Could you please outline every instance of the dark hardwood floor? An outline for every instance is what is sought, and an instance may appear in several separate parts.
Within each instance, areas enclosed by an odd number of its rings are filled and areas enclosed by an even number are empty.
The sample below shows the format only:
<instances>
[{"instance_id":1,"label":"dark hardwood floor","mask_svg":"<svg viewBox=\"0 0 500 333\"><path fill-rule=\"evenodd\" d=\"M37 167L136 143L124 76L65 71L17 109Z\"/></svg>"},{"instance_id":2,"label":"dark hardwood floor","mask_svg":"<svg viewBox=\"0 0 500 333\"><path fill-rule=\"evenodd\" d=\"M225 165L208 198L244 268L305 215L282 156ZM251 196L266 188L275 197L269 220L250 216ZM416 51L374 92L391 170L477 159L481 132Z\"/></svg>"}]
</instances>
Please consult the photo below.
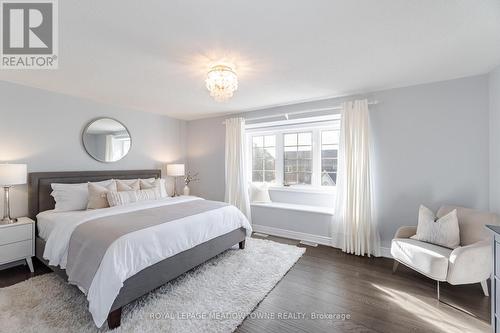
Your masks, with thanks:
<instances>
[{"instance_id":1,"label":"dark hardwood floor","mask_svg":"<svg viewBox=\"0 0 500 333\"><path fill-rule=\"evenodd\" d=\"M347 255L339 250L324 246L312 247L306 246L306 253L237 329L239 333L258 332L462 332L490 332L490 297L484 297L479 284L459 286L452 286L446 283L441 284L441 303L436 300L436 282L400 265L396 273L392 275L392 260L384 258L370 258ZM0 271L0 287L11 285L32 277L27 266L18 266ZM34 260L36 276L49 272L38 260ZM297 245L297 241L269 236L269 240ZM311 319L311 313L324 316L335 315L340 317L333 318Z\"/></svg>"},{"instance_id":2,"label":"dark hardwood floor","mask_svg":"<svg viewBox=\"0 0 500 333\"><path fill-rule=\"evenodd\" d=\"M450 332L490 332L490 298L484 296L479 284L458 286L441 283L441 303L436 300L436 282L400 264L396 273L392 274L392 260L384 258L371 258L348 255L337 249L325 246L311 247L306 246L306 253L258 306L252 315L245 320L237 331L241 333L254 332ZM307 319L310 313L329 313L350 315L350 320ZM270 312L276 315L299 312L306 313L305 320L291 319L259 319ZM270 236L266 239L293 244L299 242Z\"/></svg>"}]
</instances>

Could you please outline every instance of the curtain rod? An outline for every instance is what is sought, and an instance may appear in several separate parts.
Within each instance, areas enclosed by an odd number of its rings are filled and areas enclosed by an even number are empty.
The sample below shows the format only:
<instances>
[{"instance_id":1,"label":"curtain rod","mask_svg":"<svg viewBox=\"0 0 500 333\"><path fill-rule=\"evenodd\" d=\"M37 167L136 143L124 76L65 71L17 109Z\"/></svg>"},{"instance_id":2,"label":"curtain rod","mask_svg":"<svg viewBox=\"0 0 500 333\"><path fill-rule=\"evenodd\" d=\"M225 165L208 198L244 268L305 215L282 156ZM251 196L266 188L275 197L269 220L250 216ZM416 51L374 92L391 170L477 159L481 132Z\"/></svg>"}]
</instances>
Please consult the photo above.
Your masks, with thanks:
<instances>
[{"instance_id":1,"label":"curtain rod","mask_svg":"<svg viewBox=\"0 0 500 333\"><path fill-rule=\"evenodd\" d=\"M338 106L323 108L311 109L307 110L290 112L270 115L255 117L245 118L245 121L249 121L274 118L283 117L285 117L288 121L288 117L292 115L296 115L312 113L319 112L330 111L339 110L343 107L340 105L336 105ZM374 105L379 104L379 102L375 100L375 101L368 102L368 105ZM225 124L225 121L223 121L222 124Z\"/></svg>"}]
</instances>

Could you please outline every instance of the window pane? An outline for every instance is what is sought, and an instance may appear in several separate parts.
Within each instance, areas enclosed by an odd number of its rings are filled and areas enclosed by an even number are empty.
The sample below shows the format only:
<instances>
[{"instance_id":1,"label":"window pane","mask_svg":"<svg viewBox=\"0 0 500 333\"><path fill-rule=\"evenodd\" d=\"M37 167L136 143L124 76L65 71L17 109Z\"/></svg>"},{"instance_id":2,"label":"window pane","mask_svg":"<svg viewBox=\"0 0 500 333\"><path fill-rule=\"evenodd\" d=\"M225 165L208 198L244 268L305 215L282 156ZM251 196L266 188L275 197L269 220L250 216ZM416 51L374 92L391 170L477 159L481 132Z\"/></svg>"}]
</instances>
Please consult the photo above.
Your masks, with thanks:
<instances>
[{"instance_id":1,"label":"window pane","mask_svg":"<svg viewBox=\"0 0 500 333\"><path fill-rule=\"evenodd\" d=\"M322 186L335 186L336 184L336 172L326 173L328 172L322 172L321 183Z\"/></svg>"},{"instance_id":2,"label":"window pane","mask_svg":"<svg viewBox=\"0 0 500 333\"><path fill-rule=\"evenodd\" d=\"M270 171L266 171L265 174L265 181L268 182L274 182L275 180L275 173L274 171L268 172Z\"/></svg>"},{"instance_id":3,"label":"window pane","mask_svg":"<svg viewBox=\"0 0 500 333\"><path fill-rule=\"evenodd\" d=\"M302 150L297 153L297 158L300 159L312 159L312 151L310 150Z\"/></svg>"},{"instance_id":4,"label":"window pane","mask_svg":"<svg viewBox=\"0 0 500 333\"><path fill-rule=\"evenodd\" d=\"M322 159L322 165L321 169L322 171L331 172L336 172L337 170L337 160L335 159Z\"/></svg>"},{"instance_id":5,"label":"window pane","mask_svg":"<svg viewBox=\"0 0 500 333\"><path fill-rule=\"evenodd\" d=\"M264 146L267 147L275 147L275 135L264 136Z\"/></svg>"},{"instance_id":6,"label":"window pane","mask_svg":"<svg viewBox=\"0 0 500 333\"><path fill-rule=\"evenodd\" d=\"M252 138L253 140L253 147L263 147L264 145L264 137L262 136L256 136Z\"/></svg>"},{"instance_id":7,"label":"window pane","mask_svg":"<svg viewBox=\"0 0 500 333\"><path fill-rule=\"evenodd\" d=\"M298 145L311 145L312 143L312 133L308 132L304 133L298 133Z\"/></svg>"},{"instance_id":8,"label":"window pane","mask_svg":"<svg viewBox=\"0 0 500 333\"><path fill-rule=\"evenodd\" d=\"M253 159L252 168L252 170L259 171L263 170L264 168L263 169L264 164L264 160L262 159Z\"/></svg>"},{"instance_id":9,"label":"window pane","mask_svg":"<svg viewBox=\"0 0 500 333\"><path fill-rule=\"evenodd\" d=\"M335 158L337 157L338 147L336 146L331 145L327 145L322 147L322 158Z\"/></svg>"},{"instance_id":10,"label":"window pane","mask_svg":"<svg viewBox=\"0 0 500 333\"><path fill-rule=\"evenodd\" d=\"M253 151L253 158L256 159L260 159L264 157L264 148L254 148Z\"/></svg>"},{"instance_id":11,"label":"window pane","mask_svg":"<svg viewBox=\"0 0 500 333\"><path fill-rule=\"evenodd\" d=\"M298 171L301 172L312 172L312 161L310 160L298 160Z\"/></svg>"},{"instance_id":12,"label":"window pane","mask_svg":"<svg viewBox=\"0 0 500 333\"><path fill-rule=\"evenodd\" d=\"M321 186L335 186L336 184L337 161L339 138L339 131L335 131L323 131L321 134L321 172Z\"/></svg>"},{"instance_id":13,"label":"window pane","mask_svg":"<svg viewBox=\"0 0 500 333\"><path fill-rule=\"evenodd\" d=\"M322 145L333 144L338 144L339 140L339 131L324 131L320 134L322 135L321 142Z\"/></svg>"},{"instance_id":14,"label":"window pane","mask_svg":"<svg viewBox=\"0 0 500 333\"><path fill-rule=\"evenodd\" d=\"M276 156L276 152L275 148L263 148L265 149L264 153L264 157L267 159L274 159Z\"/></svg>"},{"instance_id":15,"label":"window pane","mask_svg":"<svg viewBox=\"0 0 500 333\"><path fill-rule=\"evenodd\" d=\"M298 183L301 184L311 184L311 173L298 173Z\"/></svg>"},{"instance_id":16,"label":"window pane","mask_svg":"<svg viewBox=\"0 0 500 333\"><path fill-rule=\"evenodd\" d=\"M264 136L256 136L252 137L252 182L275 181L275 166L276 150L275 146L276 142L276 135L268 135Z\"/></svg>"},{"instance_id":17,"label":"window pane","mask_svg":"<svg viewBox=\"0 0 500 333\"><path fill-rule=\"evenodd\" d=\"M295 173L285 173L285 184L291 185L296 184L297 184L297 174Z\"/></svg>"},{"instance_id":18,"label":"window pane","mask_svg":"<svg viewBox=\"0 0 500 333\"><path fill-rule=\"evenodd\" d=\"M255 182L262 182L263 180L263 171L253 171L252 174L252 181Z\"/></svg>"},{"instance_id":19,"label":"window pane","mask_svg":"<svg viewBox=\"0 0 500 333\"><path fill-rule=\"evenodd\" d=\"M273 159L266 159L265 161L264 170L269 171L274 171L275 169L275 160Z\"/></svg>"},{"instance_id":20,"label":"window pane","mask_svg":"<svg viewBox=\"0 0 500 333\"><path fill-rule=\"evenodd\" d=\"M295 160L285 160L285 165L284 169L285 173L296 172L297 170L297 160L293 159Z\"/></svg>"},{"instance_id":21,"label":"window pane","mask_svg":"<svg viewBox=\"0 0 500 333\"><path fill-rule=\"evenodd\" d=\"M296 184L311 184L312 174L312 132L302 132L300 133L291 133L283 135L285 144L284 151L284 172L285 170L284 182L291 185Z\"/></svg>"},{"instance_id":22,"label":"window pane","mask_svg":"<svg viewBox=\"0 0 500 333\"><path fill-rule=\"evenodd\" d=\"M297 157L297 147L285 147L285 160L288 159L296 159Z\"/></svg>"},{"instance_id":23,"label":"window pane","mask_svg":"<svg viewBox=\"0 0 500 333\"><path fill-rule=\"evenodd\" d=\"M293 133L291 134L284 134L284 145L287 146L296 146L297 144L297 133Z\"/></svg>"}]
</instances>

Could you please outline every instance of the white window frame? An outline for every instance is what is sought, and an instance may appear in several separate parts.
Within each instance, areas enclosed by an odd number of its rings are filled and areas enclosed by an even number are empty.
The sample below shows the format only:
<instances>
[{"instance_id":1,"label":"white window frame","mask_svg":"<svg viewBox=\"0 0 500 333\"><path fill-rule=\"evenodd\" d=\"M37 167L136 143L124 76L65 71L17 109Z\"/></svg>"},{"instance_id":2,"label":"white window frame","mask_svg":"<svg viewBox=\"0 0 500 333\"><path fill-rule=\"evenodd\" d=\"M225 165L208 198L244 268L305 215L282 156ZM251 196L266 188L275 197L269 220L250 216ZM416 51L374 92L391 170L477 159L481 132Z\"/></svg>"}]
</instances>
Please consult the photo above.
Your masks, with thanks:
<instances>
[{"instance_id":1,"label":"white window frame","mask_svg":"<svg viewBox=\"0 0 500 333\"><path fill-rule=\"evenodd\" d=\"M285 121L279 122L274 122L269 127L262 123L260 128L253 124L246 127L247 167L247 174L250 180L252 179L252 136L276 135L276 150L275 171L276 179L274 183L269 183L273 188L292 191L297 190L328 192L334 191L336 186L321 186L321 132L327 130L340 130L340 115L335 115L327 120L322 120L321 122L297 123L296 120L289 123ZM285 186L283 183L284 179L284 134L289 133L296 133L299 132L312 132L312 172L313 170L311 185L305 184L301 184Z\"/></svg>"}]
</instances>

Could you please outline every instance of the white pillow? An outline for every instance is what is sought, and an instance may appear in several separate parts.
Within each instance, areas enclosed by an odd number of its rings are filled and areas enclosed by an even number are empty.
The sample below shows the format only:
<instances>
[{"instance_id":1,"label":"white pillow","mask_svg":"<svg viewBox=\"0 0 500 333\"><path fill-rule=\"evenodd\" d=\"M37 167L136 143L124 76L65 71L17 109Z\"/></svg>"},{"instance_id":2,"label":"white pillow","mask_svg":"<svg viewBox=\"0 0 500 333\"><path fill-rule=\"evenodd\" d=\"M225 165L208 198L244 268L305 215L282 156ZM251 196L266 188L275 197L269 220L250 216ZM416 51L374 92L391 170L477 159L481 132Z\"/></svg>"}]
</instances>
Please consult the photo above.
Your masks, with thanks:
<instances>
[{"instance_id":1,"label":"white pillow","mask_svg":"<svg viewBox=\"0 0 500 333\"><path fill-rule=\"evenodd\" d=\"M166 189L166 183L165 179L160 178L156 179L152 178L154 179L149 179L143 180L145 179L140 179L140 190L147 189L155 188L159 189L161 198L164 198L168 196Z\"/></svg>"},{"instance_id":2,"label":"white pillow","mask_svg":"<svg viewBox=\"0 0 500 333\"><path fill-rule=\"evenodd\" d=\"M271 202L271 199L269 193L269 187L267 183L251 183L249 187L250 191L250 200L251 202L260 203L267 203Z\"/></svg>"},{"instance_id":3,"label":"white pillow","mask_svg":"<svg viewBox=\"0 0 500 333\"><path fill-rule=\"evenodd\" d=\"M88 182L88 200L87 209L98 209L105 208L109 207L109 203L108 203L106 194L111 191L117 192L117 185L115 181L112 181L109 185L105 186L100 185L93 183Z\"/></svg>"},{"instance_id":4,"label":"white pillow","mask_svg":"<svg viewBox=\"0 0 500 333\"><path fill-rule=\"evenodd\" d=\"M434 244L453 249L458 247L460 243L459 227L457 213L456 209L438 219L432 211L424 206L422 204L419 209L419 213L417 231L416 235L409 238Z\"/></svg>"},{"instance_id":5,"label":"white pillow","mask_svg":"<svg viewBox=\"0 0 500 333\"><path fill-rule=\"evenodd\" d=\"M110 191L106 193L108 203L110 207L125 205L131 203L140 201L155 200L160 199L160 194L159 190L155 188L142 190L134 191L128 191L116 192Z\"/></svg>"},{"instance_id":6,"label":"white pillow","mask_svg":"<svg viewBox=\"0 0 500 333\"><path fill-rule=\"evenodd\" d=\"M56 183L52 183L51 186L52 189L51 196L54 197L55 202L55 206L54 211L60 212L67 211L84 210L87 208L88 200L88 183L66 184ZM103 181L94 183L99 185L106 186L110 184L112 180Z\"/></svg>"}]
</instances>

